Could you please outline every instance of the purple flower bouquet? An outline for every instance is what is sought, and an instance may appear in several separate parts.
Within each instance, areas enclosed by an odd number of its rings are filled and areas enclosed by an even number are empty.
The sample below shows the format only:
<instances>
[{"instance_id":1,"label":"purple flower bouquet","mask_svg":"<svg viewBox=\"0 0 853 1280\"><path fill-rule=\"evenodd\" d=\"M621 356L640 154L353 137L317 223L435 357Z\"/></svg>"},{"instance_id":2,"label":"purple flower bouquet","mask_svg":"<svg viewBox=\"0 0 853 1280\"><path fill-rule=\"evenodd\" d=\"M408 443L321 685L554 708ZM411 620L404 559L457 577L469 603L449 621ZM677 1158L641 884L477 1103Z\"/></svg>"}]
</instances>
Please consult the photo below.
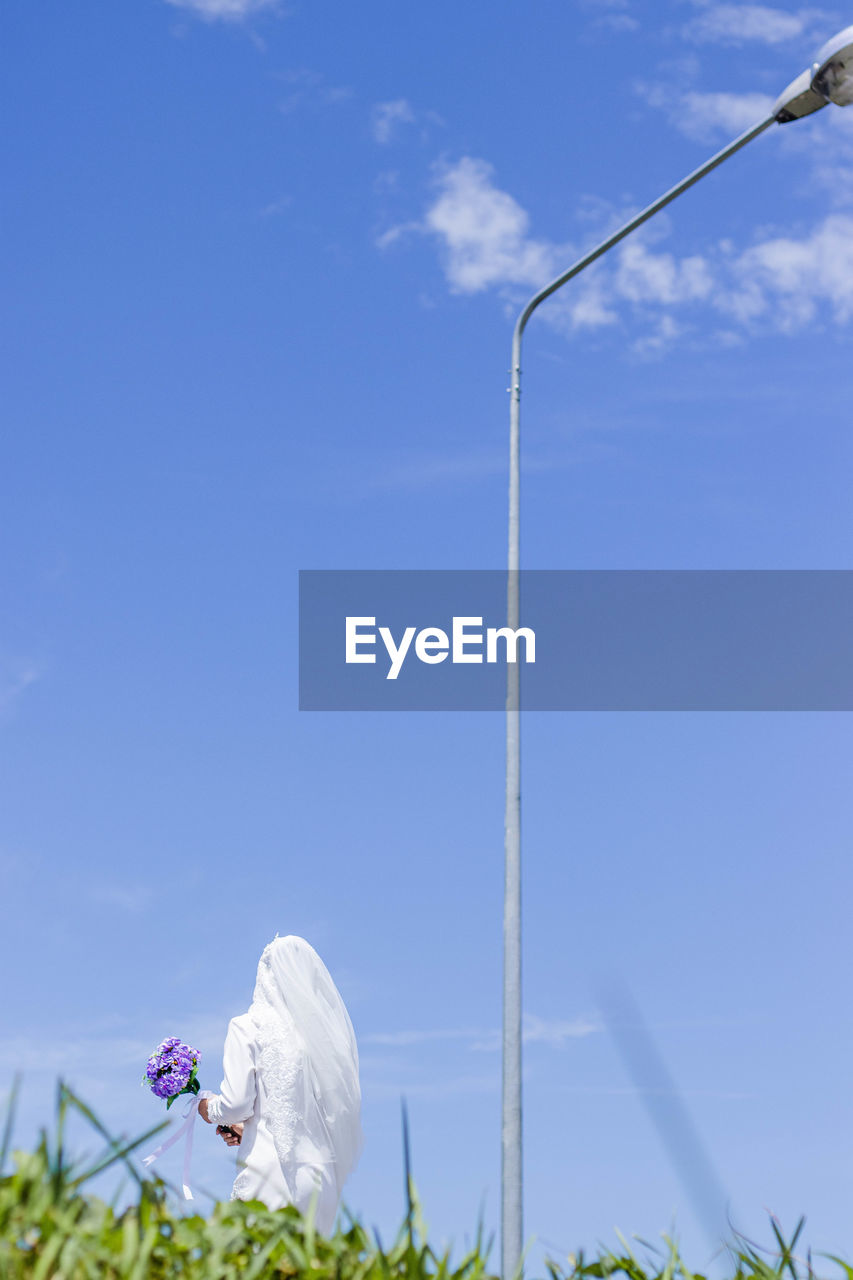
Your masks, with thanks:
<instances>
[{"instance_id":1,"label":"purple flower bouquet","mask_svg":"<svg viewBox=\"0 0 853 1280\"><path fill-rule=\"evenodd\" d=\"M184 1094L197 1095L200 1091L197 1072L201 1054L175 1036L163 1041L149 1058L143 1084L148 1086L157 1097L166 1099L167 1111L178 1097Z\"/></svg>"}]
</instances>

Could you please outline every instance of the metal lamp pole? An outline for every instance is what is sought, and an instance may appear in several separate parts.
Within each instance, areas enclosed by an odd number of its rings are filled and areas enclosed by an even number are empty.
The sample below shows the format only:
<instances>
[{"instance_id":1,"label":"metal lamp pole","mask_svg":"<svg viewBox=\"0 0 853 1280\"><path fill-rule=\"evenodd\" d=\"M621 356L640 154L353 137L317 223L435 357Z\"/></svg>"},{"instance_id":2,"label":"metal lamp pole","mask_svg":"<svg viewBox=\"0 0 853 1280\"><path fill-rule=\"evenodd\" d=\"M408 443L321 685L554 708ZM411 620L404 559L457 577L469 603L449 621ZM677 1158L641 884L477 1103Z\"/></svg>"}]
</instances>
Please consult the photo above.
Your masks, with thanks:
<instances>
[{"instance_id":1,"label":"metal lamp pole","mask_svg":"<svg viewBox=\"0 0 853 1280\"><path fill-rule=\"evenodd\" d=\"M843 106L853 102L853 25L840 32L821 49L814 64L793 81L775 103L771 114L730 143L535 294L521 311L513 333L511 367L507 619L512 631L519 628L520 506L520 416L522 335L532 314L543 301L728 158L775 123L785 123L809 115L833 101ZM502 1131L501 1273L504 1280L514 1280L521 1267L523 1237L522 1198L522 1129L521 872L520 671L518 663L507 664L505 839Z\"/></svg>"}]
</instances>

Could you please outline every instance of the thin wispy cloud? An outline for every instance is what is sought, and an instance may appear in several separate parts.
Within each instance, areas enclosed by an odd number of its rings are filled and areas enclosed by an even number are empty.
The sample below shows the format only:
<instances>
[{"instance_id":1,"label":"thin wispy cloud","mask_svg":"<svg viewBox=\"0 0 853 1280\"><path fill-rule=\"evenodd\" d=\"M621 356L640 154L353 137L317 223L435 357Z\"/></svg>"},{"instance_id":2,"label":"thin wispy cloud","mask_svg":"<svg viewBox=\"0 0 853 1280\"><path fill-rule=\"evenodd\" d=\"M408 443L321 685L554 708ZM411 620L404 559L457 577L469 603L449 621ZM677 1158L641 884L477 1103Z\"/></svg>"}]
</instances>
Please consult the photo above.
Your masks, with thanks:
<instances>
[{"instance_id":1,"label":"thin wispy cloud","mask_svg":"<svg viewBox=\"0 0 853 1280\"><path fill-rule=\"evenodd\" d=\"M107 1079L117 1075L126 1076L128 1067L140 1078L148 1056L164 1036L177 1033L174 1028L179 1027L181 1036L211 1058L211 1072L215 1077L219 1067L218 1058L231 1014L201 1014L189 1008L175 1016L174 1010L163 1027L149 1025L147 1032L129 1019L118 1019L110 1026L93 1024L68 1030L61 1028L24 1029L12 1035L0 1036L0 1069L10 1072L20 1071L30 1075L61 1076L85 1070L87 1077Z\"/></svg>"},{"instance_id":2,"label":"thin wispy cloud","mask_svg":"<svg viewBox=\"0 0 853 1280\"><path fill-rule=\"evenodd\" d=\"M322 73L310 68L292 68L279 74L278 79L288 87L286 95L277 105L282 114L289 115L302 108L319 108L340 106L348 102L353 96L351 87L329 84Z\"/></svg>"},{"instance_id":3,"label":"thin wispy cloud","mask_svg":"<svg viewBox=\"0 0 853 1280\"><path fill-rule=\"evenodd\" d=\"M151 903L153 896L150 886L143 884L97 883L91 887L90 898L95 903L117 909L125 913L136 914L143 912Z\"/></svg>"},{"instance_id":4,"label":"thin wispy cloud","mask_svg":"<svg viewBox=\"0 0 853 1280\"><path fill-rule=\"evenodd\" d=\"M522 1037L525 1043L543 1043L555 1046L560 1046L571 1040L584 1038L598 1032L602 1029L600 1022L586 1017L580 1017L569 1020L542 1019L531 1014L524 1015Z\"/></svg>"},{"instance_id":5,"label":"thin wispy cloud","mask_svg":"<svg viewBox=\"0 0 853 1280\"><path fill-rule=\"evenodd\" d=\"M630 0L583 0L583 7L594 15L590 26L613 32L626 32L638 30L640 23L631 11Z\"/></svg>"},{"instance_id":6,"label":"thin wispy cloud","mask_svg":"<svg viewBox=\"0 0 853 1280\"><path fill-rule=\"evenodd\" d=\"M426 1043L453 1040L471 1040L490 1033L484 1031L471 1029L411 1029L391 1032L370 1033L360 1037L360 1043L370 1045L378 1045L390 1047L407 1047Z\"/></svg>"},{"instance_id":7,"label":"thin wispy cloud","mask_svg":"<svg viewBox=\"0 0 853 1280\"><path fill-rule=\"evenodd\" d=\"M153 1046L146 1046L141 1040L119 1036L93 1038L82 1036L52 1037L48 1039L35 1038L30 1034L0 1038L0 1069L12 1072L19 1071L31 1075L62 1076L86 1065L87 1061L108 1063L111 1069L117 1072L122 1068L144 1063Z\"/></svg>"},{"instance_id":8,"label":"thin wispy cloud","mask_svg":"<svg viewBox=\"0 0 853 1280\"><path fill-rule=\"evenodd\" d=\"M637 19L628 13L620 12L601 14L596 21L596 25L614 32L632 32L638 29L640 24Z\"/></svg>"},{"instance_id":9,"label":"thin wispy cloud","mask_svg":"<svg viewBox=\"0 0 853 1280\"><path fill-rule=\"evenodd\" d=\"M495 1093L500 1087L500 1075L497 1071L487 1075L467 1075L436 1078L427 1081L404 1077L391 1080L370 1082L369 1095L372 1100L399 1100L401 1095L409 1100L416 1098L422 1101L438 1100L459 1095L474 1095Z\"/></svg>"},{"instance_id":10,"label":"thin wispy cloud","mask_svg":"<svg viewBox=\"0 0 853 1280\"><path fill-rule=\"evenodd\" d=\"M190 11L206 21L240 22L262 11L276 11L280 9L279 0L166 0L172 6Z\"/></svg>"},{"instance_id":11,"label":"thin wispy cloud","mask_svg":"<svg viewBox=\"0 0 853 1280\"><path fill-rule=\"evenodd\" d=\"M34 660L26 658L0 658L0 715L10 712L21 697L41 676L41 670Z\"/></svg>"},{"instance_id":12,"label":"thin wispy cloud","mask_svg":"<svg viewBox=\"0 0 853 1280\"><path fill-rule=\"evenodd\" d=\"M257 216L261 219L265 219L279 216L287 212L293 206L293 196L285 194L270 202L259 209Z\"/></svg>"},{"instance_id":13,"label":"thin wispy cloud","mask_svg":"<svg viewBox=\"0 0 853 1280\"><path fill-rule=\"evenodd\" d=\"M359 1044L369 1052L362 1055L362 1066L367 1091L371 1098L399 1097L402 1092L408 1098L437 1099L458 1094L492 1093L500 1087L499 1056L502 1044L502 1034L499 1028L465 1027L461 1028L413 1028L359 1035ZM569 1019L551 1019L524 1014L522 1036L525 1046L540 1045L546 1050L560 1050L570 1042L585 1038L602 1030L601 1022L585 1016ZM491 1071L467 1071L461 1066L470 1053L495 1064ZM443 1067L438 1075L428 1067L426 1052L431 1045L439 1051ZM370 1049L389 1052L370 1055Z\"/></svg>"},{"instance_id":14,"label":"thin wispy cloud","mask_svg":"<svg viewBox=\"0 0 853 1280\"><path fill-rule=\"evenodd\" d=\"M559 1092L595 1096L632 1097L642 1096L665 1097L673 1096L675 1091L671 1089L647 1089L631 1086L615 1087L562 1084ZM687 1088L677 1090L679 1097L694 1097L736 1101L754 1099L757 1095L753 1092L731 1090L696 1088Z\"/></svg>"},{"instance_id":15,"label":"thin wispy cloud","mask_svg":"<svg viewBox=\"0 0 853 1280\"><path fill-rule=\"evenodd\" d=\"M362 1044L404 1049L413 1046L451 1041L463 1042L471 1051L496 1051L500 1049L502 1039L500 1030L492 1028L454 1028L450 1029L408 1029L389 1032L370 1033L359 1037ZM601 1023L585 1016L569 1020L547 1019L530 1014L524 1014L522 1036L524 1043L540 1043L559 1047L570 1040L583 1038L601 1030Z\"/></svg>"},{"instance_id":16,"label":"thin wispy cloud","mask_svg":"<svg viewBox=\"0 0 853 1280\"><path fill-rule=\"evenodd\" d=\"M372 132L375 141L381 145L387 145L393 140L402 126L414 123L415 119L415 114L409 102L403 98L379 103L374 106L372 113Z\"/></svg>"},{"instance_id":17,"label":"thin wispy cloud","mask_svg":"<svg viewBox=\"0 0 853 1280\"><path fill-rule=\"evenodd\" d=\"M700 6L700 12L683 27L683 35L692 42L701 44L710 43L735 46L756 42L774 46L795 40L816 39L821 29L832 20L819 10L803 9L793 12L769 6L745 4L718 4L705 0Z\"/></svg>"}]
</instances>

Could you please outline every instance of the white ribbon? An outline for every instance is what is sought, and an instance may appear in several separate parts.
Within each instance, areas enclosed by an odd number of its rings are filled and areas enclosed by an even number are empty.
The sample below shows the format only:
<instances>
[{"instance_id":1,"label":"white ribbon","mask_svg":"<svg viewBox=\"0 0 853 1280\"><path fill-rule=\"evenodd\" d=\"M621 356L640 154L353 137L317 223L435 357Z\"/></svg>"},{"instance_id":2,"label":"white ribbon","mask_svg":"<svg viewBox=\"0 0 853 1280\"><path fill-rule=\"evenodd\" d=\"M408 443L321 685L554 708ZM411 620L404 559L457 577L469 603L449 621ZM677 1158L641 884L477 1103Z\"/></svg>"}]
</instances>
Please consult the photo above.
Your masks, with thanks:
<instances>
[{"instance_id":1,"label":"white ribbon","mask_svg":"<svg viewBox=\"0 0 853 1280\"><path fill-rule=\"evenodd\" d=\"M178 1142L180 1138L186 1134L186 1142L183 1167L183 1192L186 1200L194 1199L189 1183L194 1127L194 1122L198 1109L199 1104L202 1099L214 1096L210 1091L203 1091L192 1098L186 1111L184 1122L176 1132L142 1160L143 1166L148 1167L166 1151Z\"/></svg>"}]
</instances>

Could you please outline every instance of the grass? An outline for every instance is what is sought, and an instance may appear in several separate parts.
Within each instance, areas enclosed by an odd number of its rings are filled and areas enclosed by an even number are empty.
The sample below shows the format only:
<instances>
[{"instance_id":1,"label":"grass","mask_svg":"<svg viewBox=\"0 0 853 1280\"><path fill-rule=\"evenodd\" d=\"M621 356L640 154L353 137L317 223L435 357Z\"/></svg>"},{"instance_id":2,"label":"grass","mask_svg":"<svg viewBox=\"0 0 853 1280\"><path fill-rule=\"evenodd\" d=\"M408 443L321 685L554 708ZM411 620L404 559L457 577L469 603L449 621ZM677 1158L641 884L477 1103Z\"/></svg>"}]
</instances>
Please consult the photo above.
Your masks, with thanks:
<instances>
[{"instance_id":1,"label":"grass","mask_svg":"<svg viewBox=\"0 0 853 1280\"><path fill-rule=\"evenodd\" d=\"M15 1097L8 1107L0 1151L0 1280L172 1280L255 1280L262 1277L298 1277L313 1280L493 1280L481 1226L472 1250L457 1263L451 1263L450 1251L438 1253L428 1245L410 1174L405 1117L404 1135L408 1212L395 1242L387 1248L352 1217L328 1239L315 1231L310 1214L303 1218L292 1208L271 1212L258 1202L218 1202L208 1217L177 1213L173 1193L162 1180L142 1178L131 1156L163 1126L131 1140L111 1136L88 1107L64 1084L59 1083L53 1135L43 1130L33 1152L10 1151ZM552 1280L705 1280L685 1265L674 1242L667 1240L662 1250L645 1249L642 1259L621 1237L619 1254L604 1250L589 1259L580 1253L564 1266L548 1260L544 1266ZM774 1222L777 1249L768 1257L741 1240L728 1251L732 1280L816 1280L810 1257L799 1259L794 1252L803 1226L802 1221L788 1242ZM71 1160L66 1149L66 1122L72 1109L84 1117L105 1145L97 1156L84 1162ZM134 1202L121 1208L96 1196L87 1185L99 1172L120 1165L136 1185ZM841 1280L853 1280L853 1267L831 1257Z\"/></svg>"}]
</instances>

